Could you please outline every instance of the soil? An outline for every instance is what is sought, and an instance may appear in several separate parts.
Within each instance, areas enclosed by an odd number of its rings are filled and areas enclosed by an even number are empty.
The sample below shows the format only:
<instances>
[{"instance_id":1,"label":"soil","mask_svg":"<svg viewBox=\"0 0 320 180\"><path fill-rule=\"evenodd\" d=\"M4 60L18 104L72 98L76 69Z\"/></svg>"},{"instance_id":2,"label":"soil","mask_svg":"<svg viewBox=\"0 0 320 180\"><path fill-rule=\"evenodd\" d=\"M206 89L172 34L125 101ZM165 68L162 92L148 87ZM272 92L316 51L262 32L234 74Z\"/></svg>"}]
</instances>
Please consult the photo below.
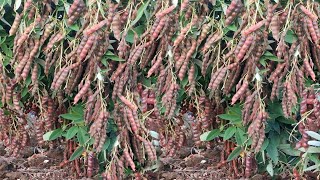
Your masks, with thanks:
<instances>
[{"instance_id":1,"label":"soil","mask_svg":"<svg viewBox=\"0 0 320 180\"><path fill-rule=\"evenodd\" d=\"M231 179L241 179L239 178L230 176L231 172L227 165L218 169L216 166L220 161L220 157L219 152L223 149L217 145L215 148L209 150L197 149L189 147L184 147L176 153L175 157L164 157L160 158L159 164L156 172L146 172L145 175L146 179L155 180L191 180L224 179L222 180ZM0 179L7 180L64 180L75 179L71 171L71 167L66 166L62 169L58 166L63 160L63 153L64 147L61 146L52 150L45 151L45 150L34 147L28 147L22 150L20 157L11 157L7 155L3 146L0 146ZM269 179L262 175L256 175L250 179L258 180Z\"/></svg>"},{"instance_id":2,"label":"soil","mask_svg":"<svg viewBox=\"0 0 320 180\"><path fill-rule=\"evenodd\" d=\"M0 154L1 152L0 161L0 179L7 180L18 180L16 179L25 180L31 180L29 179L35 180L52 179L56 180L63 179L68 179L68 175L66 169L59 169L58 166L62 160L63 148L58 148L44 152L43 150L32 147L27 147L21 151L21 157L11 157L6 155L4 147L0 145Z\"/></svg>"},{"instance_id":3,"label":"soil","mask_svg":"<svg viewBox=\"0 0 320 180\"><path fill-rule=\"evenodd\" d=\"M220 152L222 148L218 146L213 149L204 150L198 149L198 150L188 147L186 147L177 152L178 156L175 158L162 158L161 160L163 163L163 169L159 173L159 179L162 180L209 180L207 179L218 180L239 179L243 179L245 178L234 177L230 171L228 165L217 168L216 166L220 161ZM269 179L265 176L259 174L250 179L260 180L265 179L263 180Z\"/></svg>"}]
</instances>

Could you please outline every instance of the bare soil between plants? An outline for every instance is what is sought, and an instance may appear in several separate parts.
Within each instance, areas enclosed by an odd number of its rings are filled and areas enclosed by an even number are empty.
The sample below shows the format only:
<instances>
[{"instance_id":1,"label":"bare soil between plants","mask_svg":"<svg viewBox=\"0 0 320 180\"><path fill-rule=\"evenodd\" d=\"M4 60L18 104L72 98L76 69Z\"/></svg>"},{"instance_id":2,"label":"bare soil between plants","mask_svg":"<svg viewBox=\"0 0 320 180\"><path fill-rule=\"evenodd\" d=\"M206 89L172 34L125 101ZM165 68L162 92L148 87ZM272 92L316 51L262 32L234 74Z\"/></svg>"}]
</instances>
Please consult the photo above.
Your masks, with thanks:
<instances>
[{"instance_id":1,"label":"bare soil between plants","mask_svg":"<svg viewBox=\"0 0 320 180\"><path fill-rule=\"evenodd\" d=\"M0 179L7 180L64 180L89 179L87 178L77 178L72 171L70 163L62 168L58 166L63 160L63 147L61 146L54 149L45 151L38 148L29 146L22 150L21 151L21 157L11 157L7 155L3 146L0 146ZM144 175L144 179L157 180L196 180L219 179L227 180L228 179L244 179L231 176L232 172L228 167L228 165L218 169L215 166L220 162L219 153L221 150L218 145L215 149L206 150L196 149L189 147L184 147L179 151L177 151L175 157L166 157L160 159L160 165L156 172L146 172ZM257 174L251 178L256 180L269 179L265 176ZM98 179L96 176L91 179ZM126 179L133 179L131 176Z\"/></svg>"},{"instance_id":2,"label":"bare soil between plants","mask_svg":"<svg viewBox=\"0 0 320 180\"><path fill-rule=\"evenodd\" d=\"M42 152L43 150L32 147L27 147L21 151L21 157L12 157L7 155L3 146L1 146L0 149L1 154L0 159L0 179L7 180L18 180L16 179L25 180L36 180L51 179L53 180L72 179L68 172L67 167L63 169L59 168L59 164L63 158L63 148L56 148L53 150Z\"/></svg>"},{"instance_id":3,"label":"bare soil between plants","mask_svg":"<svg viewBox=\"0 0 320 180\"><path fill-rule=\"evenodd\" d=\"M159 173L159 179L164 180L186 180L184 179L193 180L199 180L218 179L222 180L235 179L245 179L240 177L234 177L233 174L232 167L230 170L229 165L223 166L220 168L216 167L220 160L220 151L223 150L221 146L217 146L213 149L206 149L208 150L189 148L191 147L185 147L178 151L176 158L164 158L160 160L163 162L163 169ZM258 174L250 178L257 180L268 179L267 176L262 175Z\"/></svg>"}]
</instances>

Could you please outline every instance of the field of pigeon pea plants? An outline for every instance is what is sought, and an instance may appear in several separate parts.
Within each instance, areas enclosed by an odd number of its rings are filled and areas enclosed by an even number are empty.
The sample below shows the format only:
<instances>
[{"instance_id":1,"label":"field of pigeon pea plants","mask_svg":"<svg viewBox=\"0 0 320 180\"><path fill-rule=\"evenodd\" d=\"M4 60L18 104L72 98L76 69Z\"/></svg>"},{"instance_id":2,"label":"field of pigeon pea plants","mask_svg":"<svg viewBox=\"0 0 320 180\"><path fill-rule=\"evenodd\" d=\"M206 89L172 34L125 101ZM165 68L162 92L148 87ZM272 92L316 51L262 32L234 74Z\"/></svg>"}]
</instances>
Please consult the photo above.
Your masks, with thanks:
<instances>
[{"instance_id":1,"label":"field of pigeon pea plants","mask_svg":"<svg viewBox=\"0 0 320 180\"><path fill-rule=\"evenodd\" d=\"M129 179L314 179L319 178L320 162L320 84L320 32L319 27L320 1L316 0L1 0L0 5L0 172L0 179L104 179L108 180Z\"/></svg>"}]
</instances>

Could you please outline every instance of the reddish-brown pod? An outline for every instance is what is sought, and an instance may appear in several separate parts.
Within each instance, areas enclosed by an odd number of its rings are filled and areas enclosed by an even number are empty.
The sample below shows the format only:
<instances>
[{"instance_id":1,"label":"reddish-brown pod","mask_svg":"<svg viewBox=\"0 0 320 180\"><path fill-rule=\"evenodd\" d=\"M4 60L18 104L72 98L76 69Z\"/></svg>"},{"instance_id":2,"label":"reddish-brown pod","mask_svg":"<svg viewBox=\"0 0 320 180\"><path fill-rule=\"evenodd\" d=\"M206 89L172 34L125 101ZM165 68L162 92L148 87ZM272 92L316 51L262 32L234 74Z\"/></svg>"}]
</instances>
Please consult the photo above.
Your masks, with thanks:
<instances>
[{"instance_id":1,"label":"reddish-brown pod","mask_svg":"<svg viewBox=\"0 0 320 180\"><path fill-rule=\"evenodd\" d=\"M188 78L189 84L193 83L193 82L195 78L195 66L193 63L190 67L188 74Z\"/></svg>"},{"instance_id":2,"label":"reddish-brown pod","mask_svg":"<svg viewBox=\"0 0 320 180\"><path fill-rule=\"evenodd\" d=\"M160 53L159 53L155 62L149 70L147 76L148 77L150 77L153 73L157 71L161 65L163 58L165 52L161 50L160 49Z\"/></svg>"},{"instance_id":3,"label":"reddish-brown pod","mask_svg":"<svg viewBox=\"0 0 320 180\"><path fill-rule=\"evenodd\" d=\"M281 73L285 66L285 63L281 63L277 64L277 65L276 69L272 72L269 78L269 81L274 81L275 78Z\"/></svg>"},{"instance_id":4,"label":"reddish-brown pod","mask_svg":"<svg viewBox=\"0 0 320 180\"><path fill-rule=\"evenodd\" d=\"M181 67L178 74L179 79L182 80L184 77L187 70L188 62L189 64L190 59L192 56L195 50L196 50L197 42L194 38L191 42L191 47L188 51L186 55L186 60L185 58L184 62Z\"/></svg>"},{"instance_id":5,"label":"reddish-brown pod","mask_svg":"<svg viewBox=\"0 0 320 180\"><path fill-rule=\"evenodd\" d=\"M209 23L205 24L202 26L201 34L198 36L197 44L200 45L200 44L206 37L211 27L211 24Z\"/></svg>"},{"instance_id":6,"label":"reddish-brown pod","mask_svg":"<svg viewBox=\"0 0 320 180\"><path fill-rule=\"evenodd\" d=\"M171 6L166 9L165 9L162 11L156 14L156 17L160 19L161 18L168 14L174 10L176 6L175 5L171 5Z\"/></svg>"},{"instance_id":7,"label":"reddish-brown pod","mask_svg":"<svg viewBox=\"0 0 320 180\"><path fill-rule=\"evenodd\" d=\"M129 64L133 64L136 63L136 62L140 57L145 47L149 46L151 43L152 42L148 42L144 44L142 44L140 45L135 48L130 54L130 56L128 62Z\"/></svg>"},{"instance_id":8,"label":"reddish-brown pod","mask_svg":"<svg viewBox=\"0 0 320 180\"><path fill-rule=\"evenodd\" d=\"M85 60L86 57L93 45L96 39L96 35L94 34L90 36L84 45L82 50L81 50L80 54L78 58L79 58L79 61L81 61Z\"/></svg>"},{"instance_id":9,"label":"reddish-brown pod","mask_svg":"<svg viewBox=\"0 0 320 180\"><path fill-rule=\"evenodd\" d=\"M300 3L299 7L301 11L314 21L317 21L318 18L317 15L314 14L309 10L301 4Z\"/></svg>"},{"instance_id":10,"label":"reddish-brown pod","mask_svg":"<svg viewBox=\"0 0 320 180\"><path fill-rule=\"evenodd\" d=\"M226 11L226 17L229 17L232 13L233 12L234 12L238 5L236 4L238 4L238 0L232 0L230 5L228 7Z\"/></svg>"},{"instance_id":11,"label":"reddish-brown pod","mask_svg":"<svg viewBox=\"0 0 320 180\"><path fill-rule=\"evenodd\" d=\"M180 33L176 39L175 40L173 46L176 47L182 42L185 37L185 36L192 26L193 25L197 22L198 18L196 15L192 21L183 28L182 28Z\"/></svg>"},{"instance_id":12,"label":"reddish-brown pod","mask_svg":"<svg viewBox=\"0 0 320 180\"><path fill-rule=\"evenodd\" d=\"M114 17L112 22L112 26L111 27L115 38L119 41L121 40L121 34L122 28L121 30L122 26L121 28L122 24L120 23L122 23L120 17L121 16L117 13Z\"/></svg>"},{"instance_id":13,"label":"reddish-brown pod","mask_svg":"<svg viewBox=\"0 0 320 180\"><path fill-rule=\"evenodd\" d=\"M20 75L19 79L23 78L25 81L27 77L31 68L31 65L32 61L27 61L27 62L23 69L21 76Z\"/></svg>"},{"instance_id":14,"label":"reddish-brown pod","mask_svg":"<svg viewBox=\"0 0 320 180\"><path fill-rule=\"evenodd\" d=\"M270 27L269 26L271 22L272 18L274 15L274 13L273 15L275 9L278 5L279 4L271 5L273 4L269 2L267 8L267 13L265 25L266 29Z\"/></svg>"},{"instance_id":15,"label":"reddish-brown pod","mask_svg":"<svg viewBox=\"0 0 320 180\"><path fill-rule=\"evenodd\" d=\"M86 82L85 80L85 83L79 91L78 93L74 98L74 104L78 104L77 103L88 91L90 87L90 82L91 84L90 78L87 78Z\"/></svg>"},{"instance_id":16,"label":"reddish-brown pod","mask_svg":"<svg viewBox=\"0 0 320 180\"><path fill-rule=\"evenodd\" d=\"M33 68L31 77L32 83L36 83L37 82L38 74L38 68L37 63L36 65L35 63Z\"/></svg>"},{"instance_id":17,"label":"reddish-brown pod","mask_svg":"<svg viewBox=\"0 0 320 180\"><path fill-rule=\"evenodd\" d=\"M137 106L135 104L131 102L123 96L121 95L118 96L121 101L126 105L133 111L137 111Z\"/></svg>"},{"instance_id":18,"label":"reddish-brown pod","mask_svg":"<svg viewBox=\"0 0 320 180\"><path fill-rule=\"evenodd\" d=\"M281 29L280 24L279 15L274 15L271 19L270 26L271 27L269 27L272 32L272 34L275 40L279 41L280 37L280 27Z\"/></svg>"},{"instance_id":19,"label":"reddish-brown pod","mask_svg":"<svg viewBox=\"0 0 320 180\"><path fill-rule=\"evenodd\" d=\"M92 177L93 173L94 159L94 154L91 150L88 154L88 159L87 157L88 161L87 173L87 177L90 177L88 178Z\"/></svg>"},{"instance_id":20,"label":"reddish-brown pod","mask_svg":"<svg viewBox=\"0 0 320 180\"><path fill-rule=\"evenodd\" d=\"M74 14L77 9L79 5L81 0L74 0L68 11L68 16L70 17Z\"/></svg>"},{"instance_id":21,"label":"reddish-brown pod","mask_svg":"<svg viewBox=\"0 0 320 180\"><path fill-rule=\"evenodd\" d=\"M159 23L155 28L151 36L151 40L153 41L153 40L157 39L160 33L163 29L163 26L164 28L166 21L167 23L167 17L162 17L159 22Z\"/></svg>"},{"instance_id":22,"label":"reddish-brown pod","mask_svg":"<svg viewBox=\"0 0 320 180\"><path fill-rule=\"evenodd\" d=\"M248 36L249 35L260 28L264 25L265 25L265 20L263 20L251 26L246 30L242 32L243 37L244 36Z\"/></svg>"},{"instance_id":23,"label":"reddish-brown pod","mask_svg":"<svg viewBox=\"0 0 320 180\"><path fill-rule=\"evenodd\" d=\"M94 25L85 31L84 34L87 36L89 36L93 33L97 31L107 24L107 20L104 20L100 22L99 23ZM89 39L90 41L90 38Z\"/></svg>"},{"instance_id":24,"label":"reddish-brown pod","mask_svg":"<svg viewBox=\"0 0 320 180\"><path fill-rule=\"evenodd\" d=\"M316 30L313 25L313 21L309 18L305 18L305 22L307 26L309 34L310 34L311 38L314 43L318 43L318 38Z\"/></svg>"},{"instance_id":25,"label":"reddish-brown pod","mask_svg":"<svg viewBox=\"0 0 320 180\"><path fill-rule=\"evenodd\" d=\"M119 76L124 70L127 64L125 63L120 63L117 68L112 75L110 79L111 81L115 81L118 76L119 78Z\"/></svg>"},{"instance_id":26,"label":"reddish-brown pod","mask_svg":"<svg viewBox=\"0 0 320 180\"><path fill-rule=\"evenodd\" d=\"M297 169L295 167L293 170L293 176L295 180L300 180L301 178L299 173Z\"/></svg>"},{"instance_id":27,"label":"reddish-brown pod","mask_svg":"<svg viewBox=\"0 0 320 180\"><path fill-rule=\"evenodd\" d=\"M250 47L254 39L254 37L255 36L251 35L247 37L245 41L238 54L236 54L237 59L238 61L242 60Z\"/></svg>"},{"instance_id":28,"label":"reddish-brown pod","mask_svg":"<svg viewBox=\"0 0 320 180\"><path fill-rule=\"evenodd\" d=\"M128 162L130 166L133 171L136 171L136 167L133 160L130 155L127 148L126 147L123 151L123 154L126 159Z\"/></svg>"},{"instance_id":29,"label":"reddish-brown pod","mask_svg":"<svg viewBox=\"0 0 320 180\"><path fill-rule=\"evenodd\" d=\"M10 36L14 35L17 31L19 27L22 17L20 14L16 13L16 15L13 23L10 29L9 34Z\"/></svg>"},{"instance_id":30,"label":"reddish-brown pod","mask_svg":"<svg viewBox=\"0 0 320 180\"><path fill-rule=\"evenodd\" d=\"M227 71L227 68L222 68L218 70L214 73L212 73L211 79L209 85L208 84L208 89L215 90L220 84L223 80Z\"/></svg>"},{"instance_id":31,"label":"reddish-brown pod","mask_svg":"<svg viewBox=\"0 0 320 180\"><path fill-rule=\"evenodd\" d=\"M252 173L251 170L252 172L252 156L250 152L247 152L245 159L245 176L246 178L250 178L250 177Z\"/></svg>"},{"instance_id":32,"label":"reddish-brown pod","mask_svg":"<svg viewBox=\"0 0 320 180\"><path fill-rule=\"evenodd\" d=\"M212 37L207 39L206 43L205 43L203 48L202 49L203 54L205 54L213 44L214 43L221 39L223 34L219 31L217 31Z\"/></svg>"},{"instance_id":33,"label":"reddish-brown pod","mask_svg":"<svg viewBox=\"0 0 320 180\"><path fill-rule=\"evenodd\" d=\"M304 66L306 71L311 77L311 78L314 82L316 80L316 76L309 62L309 59L308 58L304 58L303 63Z\"/></svg>"},{"instance_id":34,"label":"reddish-brown pod","mask_svg":"<svg viewBox=\"0 0 320 180\"><path fill-rule=\"evenodd\" d=\"M232 106L242 95L245 95L245 91L247 90L248 86L249 85L247 81L244 81L242 85L232 98L232 103L231 101Z\"/></svg>"}]
</instances>

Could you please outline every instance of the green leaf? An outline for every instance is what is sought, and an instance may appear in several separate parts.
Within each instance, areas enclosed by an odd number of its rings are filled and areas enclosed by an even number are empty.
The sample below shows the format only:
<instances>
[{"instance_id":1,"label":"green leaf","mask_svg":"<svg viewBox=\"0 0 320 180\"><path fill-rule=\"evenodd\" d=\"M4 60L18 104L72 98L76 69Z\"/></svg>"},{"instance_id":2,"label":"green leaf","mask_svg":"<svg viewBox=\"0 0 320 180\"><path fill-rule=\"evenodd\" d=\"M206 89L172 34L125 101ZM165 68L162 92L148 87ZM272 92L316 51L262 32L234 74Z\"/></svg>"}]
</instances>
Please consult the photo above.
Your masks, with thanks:
<instances>
[{"instance_id":1,"label":"green leaf","mask_svg":"<svg viewBox=\"0 0 320 180\"><path fill-rule=\"evenodd\" d=\"M278 152L277 147L273 142L272 140L267 147L266 150L267 153L274 163L275 162L277 164L279 159L279 155Z\"/></svg>"},{"instance_id":2,"label":"green leaf","mask_svg":"<svg viewBox=\"0 0 320 180\"><path fill-rule=\"evenodd\" d=\"M283 116L282 105L281 106L280 102L269 102L267 109L268 108L269 115L271 119L274 119L278 117Z\"/></svg>"},{"instance_id":3,"label":"green leaf","mask_svg":"<svg viewBox=\"0 0 320 180\"><path fill-rule=\"evenodd\" d=\"M74 137L77 133L79 129L78 126L74 126L69 129L68 130L66 135L66 139L70 139Z\"/></svg>"},{"instance_id":4,"label":"green leaf","mask_svg":"<svg viewBox=\"0 0 320 180\"><path fill-rule=\"evenodd\" d=\"M125 36L126 41L130 43L134 43L134 32L131 30L129 30L126 37Z\"/></svg>"},{"instance_id":5,"label":"green leaf","mask_svg":"<svg viewBox=\"0 0 320 180\"><path fill-rule=\"evenodd\" d=\"M274 173L272 161L269 161L269 163L266 168L267 172L271 175L269 176L274 176Z\"/></svg>"},{"instance_id":6,"label":"green leaf","mask_svg":"<svg viewBox=\"0 0 320 180\"><path fill-rule=\"evenodd\" d=\"M306 131L307 134L311 137L315 139L320 141L320 134L317 133L313 131Z\"/></svg>"},{"instance_id":7,"label":"green leaf","mask_svg":"<svg viewBox=\"0 0 320 180\"><path fill-rule=\"evenodd\" d=\"M6 36L2 37L0 35L0 44L4 43L6 40ZM0 29L3 29L1 25L0 24Z\"/></svg>"},{"instance_id":8,"label":"green leaf","mask_svg":"<svg viewBox=\"0 0 320 180\"><path fill-rule=\"evenodd\" d=\"M105 66L108 67L107 57L103 56L101 59L101 63Z\"/></svg>"},{"instance_id":9,"label":"green leaf","mask_svg":"<svg viewBox=\"0 0 320 180\"><path fill-rule=\"evenodd\" d=\"M279 161L286 163L288 163L288 157L290 156L288 156L284 153L281 151L279 151Z\"/></svg>"},{"instance_id":10,"label":"green leaf","mask_svg":"<svg viewBox=\"0 0 320 180\"><path fill-rule=\"evenodd\" d=\"M264 151L267 147L269 144L269 139L265 139L263 143L260 151Z\"/></svg>"},{"instance_id":11,"label":"green leaf","mask_svg":"<svg viewBox=\"0 0 320 180\"><path fill-rule=\"evenodd\" d=\"M22 91L21 94L22 99L24 97L28 94L29 90L27 86L25 86Z\"/></svg>"},{"instance_id":12,"label":"green leaf","mask_svg":"<svg viewBox=\"0 0 320 180\"><path fill-rule=\"evenodd\" d=\"M3 0L1 1L0 2L1 7L2 6L6 4L11 5L11 2L13 1L9 0Z\"/></svg>"},{"instance_id":13,"label":"green leaf","mask_svg":"<svg viewBox=\"0 0 320 180\"><path fill-rule=\"evenodd\" d=\"M227 159L228 162L231 161L239 156L242 151L242 148L239 146L235 148L230 154Z\"/></svg>"},{"instance_id":14,"label":"green leaf","mask_svg":"<svg viewBox=\"0 0 320 180\"><path fill-rule=\"evenodd\" d=\"M264 51L266 52L262 55L264 56L268 56L269 58L269 56L273 57L275 55L268 51Z\"/></svg>"},{"instance_id":15,"label":"green leaf","mask_svg":"<svg viewBox=\"0 0 320 180\"><path fill-rule=\"evenodd\" d=\"M298 39L296 35L292 30L288 30L286 35L285 38L285 42L292 44L294 42Z\"/></svg>"},{"instance_id":16,"label":"green leaf","mask_svg":"<svg viewBox=\"0 0 320 180\"><path fill-rule=\"evenodd\" d=\"M139 8L137 12L137 15L134 21L132 21L131 26L133 26L139 21L143 14L146 9L147 8L150 1L151 0L149 0L144 4L142 4Z\"/></svg>"},{"instance_id":17,"label":"green leaf","mask_svg":"<svg viewBox=\"0 0 320 180\"><path fill-rule=\"evenodd\" d=\"M77 134L77 138L79 142L80 145L85 145L86 143L87 141L88 143L89 137L90 139L89 135L84 128L79 128L79 130Z\"/></svg>"},{"instance_id":18,"label":"green leaf","mask_svg":"<svg viewBox=\"0 0 320 180\"><path fill-rule=\"evenodd\" d=\"M151 84L151 79L145 78L143 80L143 85L147 87L151 87L152 83Z\"/></svg>"},{"instance_id":19,"label":"green leaf","mask_svg":"<svg viewBox=\"0 0 320 180\"><path fill-rule=\"evenodd\" d=\"M181 103L186 97L186 93L184 89L182 88L181 87L178 91L178 94L177 103Z\"/></svg>"},{"instance_id":20,"label":"green leaf","mask_svg":"<svg viewBox=\"0 0 320 180\"><path fill-rule=\"evenodd\" d=\"M83 122L83 117L81 115L77 114L73 114L67 113L69 114L62 114L59 116L65 119L73 121L75 123Z\"/></svg>"},{"instance_id":21,"label":"green leaf","mask_svg":"<svg viewBox=\"0 0 320 180\"><path fill-rule=\"evenodd\" d=\"M93 145L94 143L94 139L92 138L90 138L86 143L87 146Z\"/></svg>"},{"instance_id":22,"label":"green leaf","mask_svg":"<svg viewBox=\"0 0 320 180\"><path fill-rule=\"evenodd\" d=\"M111 143L110 138L108 138L105 142L101 151L104 151L108 149Z\"/></svg>"},{"instance_id":23,"label":"green leaf","mask_svg":"<svg viewBox=\"0 0 320 180\"><path fill-rule=\"evenodd\" d=\"M320 141L313 140L309 140L311 141L308 141L308 145L319 147L320 147Z\"/></svg>"},{"instance_id":24,"label":"green leaf","mask_svg":"<svg viewBox=\"0 0 320 180\"><path fill-rule=\"evenodd\" d=\"M295 123L295 121L293 119L289 118L282 117L278 117L277 119L276 117L276 121L281 122L279 123L290 124L291 125Z\"/></svg>"},{"instance_id":25,"label":"green leaf","mask_svg":"<svg viewBox=\"0 0 320 180\"><path fill-rule=\"evenodd\" d=\"M77 105L72 107L71 110L72 114L74 114L78 115L83 116L84 112L83 108L84 108L82 104L77 104Z\"/></svg>"},{"instance_id":26,"label":"green leaf","mask_svg":"<svg viewBox=\"0 0 320 180\"><path fill-rule=\"evenodd\" d=\"M12 57L12 52L9 48L6 43L2 43L4 44L1 44L1 50L4 52L6 56L11 57Z\"/></svg>"},{"instance_id":27,"label":"green leaf","mask_svg":"<svg viewBox=\"0 0 320 180\"><path fill-rule=\"evenodd\" d=\"M265 59L264 58L260 58L259 60L260 64L264 66L265 68L267 64L267 63Z\"/></svg>"},{"instance_id":28,"label":"green leaf","mask_svg":"<svg viewBox=\"0 0 320 180\"><path fill-rule=\"evenodd\" d=\"M223 36L225 36L230 30L226 27L224 28L223 29ZM229 37L225 38L229 41L231 38L227 38Z\"/></svg>"},{"instance_id":29,"label":"green leaf","mask_svg":"<svg viewBox=\"0 0 320 180\"><path fill-rule=\"evenodd\" d=\"M293 156L299 156L300 154L301 153L297 150L293 148L292 148L290 144L281 144L278 146L279 150L288 155Z\"/></svg>"},{"instance_id":30,"label":"green leaf","mask_svg":"<svg viewBox=\"0 0 320 180\"><path fill-rule=\"evenodd\" d=\"M307 168L303 169L304 172L311 171L318 169L320 166L320 164L316 164L311 166L310 166Z\"/></svg>"},{"instance_id":31,"label":"green leaf","mask_svg":"<svg viewBox=\"0 0 320 180\"><path fill-rule=\"evenodd\" d=\"M146 25L142 24L143 25L140 25L134 28L133 30L139 37L144 33L146 29Z\"/></svg>"},{"instance_id":32,"label":"green leaf","mask_svg":"<svg viewBox=\"0 0 320 180\"><path fill-rule=\"evenodd\" d=\"M120 58L117 56L106 56L107 59L112 59L110 60L121 62L125 61L125 60Z\"/></svg>"},{"instance_id":33,"label":"green leaf","mask_svg":"<svg viewBox=\"0 0 320 180\"><path fill-rule=\"evenodd\" d=\"M223 139L224 141L230 139L235 133L237 129L235 126L232 126L230 127L225 131Z\"/></svg>"},{"instance_id":34,"label":"green leaf","mask_svg":"<svg viewBox=\"0 0 320 180\"><path fill-rule=\"evenodd\" d=\"M239 119L242 115L242 108L239 103L237 104L236 104L233 106L228 108L228 110L229 114L238 115L239 117Z\"/></svg>"},{"instance_id":35,"label":"green leaf","mask_svg":"<svg viewBox=\"0 0 320 180\"><path fill-rule=\"evenodd\" d=\"M280 133L280 127L279 123L273 120L272 120L268 122L269 126L271 127L273 131L278 133L279 135Z\"/></svg>"},{"instance_id":36,"label":"green leaf","mask_svg":"<svg viewBox=\"0 0 320 180\"><path fill-rule=\"evenodd\" d=\"M318 155L316 154L308 154L309 159L312 161L316 164L320 164L320 160Z\"/></svg>"},{"instance_id":37,"label":"green leaf","mask_svg":"<svg viewBox=\"0 0 320 180\"><path fill-rule=\"evenodd\" d=\"M219 136L220 135L220 131L219 129L215 129L204 133L200 136L200 140L203 141L210 141Z\"/></svg>"},{"instance_id":38,"label":"green leaf","mask_svg":"<svg viewBox=\"0 0 320 180\"><path fill-rule=\"evenodd\" d=\"M227 26L228 29L235 32L236 30L237 32L237 28L235 24L230 24L232 25Z\"/></svg>"},{"instance_id":39,"label":"green leaf","mask_svg":"<svg viewBox=\"0 0 320 180\"><path fill-rule=\"evenodd\" d=\"M278 62L282 62L285 60L278 59L278 57L274 55L270 56L265 56L263 55L260 59L260 61L264 60L268 60Z\"/></svg>"},{"instance_id":40,"label":"green leaf","mask_svg":"<svg viewBox=\"0 0 320 180\"><path fill-rule=\"evenodd\" d=\"M56 139L62 136L62 134L63 130L60 128L53 130L48 132L43 135L43 140L47 141L51 141Z\"/></svg>"},{"instance_id":41,"label":"green leaf","mask_svg":"<svg viewBox=\"0 0 320 180\"><path fill-rule=\"evenodd\" d=\"M70 161L72 161L81 156L81 155L84 151L84 147L81 146L79 147L74 151L69 160Z\"/></svg>"},{"instance_id":42,"label":"green leaf","mask_svg":"<svg viewBox=\"0 0 320 180\"><path fill-rule=\"evenodd\" d=\"M25 82L26 86L29 86L31 83L31 76L28 76Z\"/></svg>"},{"instance_id":43,"label":"green leaf","mask_svg":"<svg viewBox=\"0 0 320 180\"><path fill-rule=\"evenodd\" d=\"M184 88L188 83L188 77L185 77L181 82L182 87Z\"/></svg>"},{"instance_id":44,"label":"green leaf","mask_svg":"<svg viewBox=\"0 0 320 180\"><path fill-rule=\"evenodd\" d=\"M221 114L217 116L221 118L221 119L228 120L233 122L237 121L241 121L241 117L239 115L227 114Z\"/></svg>"},{"instance_id":45,"label":"green leaf","mask_svg":"<svg viewBox=\"0 0 320 180\"><path fill-rule=\"evenodd\" d=\"M72 24L74 25L69 26L70 29L75 31L79 31L80 28L79 27L77 24Z\"/></svg>"},{"instance_id":46,"label":"green leaf","mask_svg":"<svg viewBox=\"0 0 320 180\"><path fill-rule=\"evenodd\" d=\"M138 26L136 28L132 29L129 30L125 38L127 42L134 43L135 33L140 37L140 36L145 30L146 26L145 25L142 25Z\"/></svg>"},{"instance_id":47,"label":"green leaf","mask_svg":"<svg viewBox=\"0 0 320 180\"><path fill-rule=\"evenodd\" d=\"M237 131L235 133L235 138L238 145L243 145L246 139L244 135L244 132L239 128L237 128Z\"/></svg>"},{"instance_id":48,"label":"green leaf","mask_svg":"<svg viewBox=\"0 0 320 180\"><path fill-rule=\"evenodd\" d=\"M315 147L311 146L307 148L307 150L304 148L299 148L299 151L310 153L320 153L320 148L319 147Z\"/></svg>"},{"instance_id":49,"label":"green leaf","mask_svg":"<svg viewBox=\"0 0 320 180\"><path fill-rule=\"evenodd\" d=\"M120 58L114 54L110 51L106 52L107 53L103 56L107 59L110 59L114 61L125 61L125 60Z\"/></svg>"}]
</instances>

